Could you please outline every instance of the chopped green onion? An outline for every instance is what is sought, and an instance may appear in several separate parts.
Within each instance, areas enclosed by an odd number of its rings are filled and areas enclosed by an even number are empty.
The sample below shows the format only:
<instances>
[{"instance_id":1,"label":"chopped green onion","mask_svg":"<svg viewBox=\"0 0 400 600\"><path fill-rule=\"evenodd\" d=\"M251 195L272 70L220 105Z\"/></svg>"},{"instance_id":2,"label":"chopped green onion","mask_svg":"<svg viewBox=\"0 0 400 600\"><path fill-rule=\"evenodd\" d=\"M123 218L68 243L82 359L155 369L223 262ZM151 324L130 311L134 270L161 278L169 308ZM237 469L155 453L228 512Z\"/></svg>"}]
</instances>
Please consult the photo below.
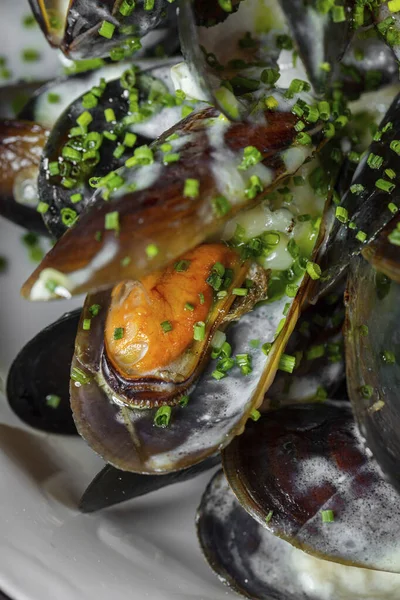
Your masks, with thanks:
<instances>
[{"instance_id":1,"label":"chopped green onion","mask_svg":"<svg viewBox=\"0 0 400 600\"><path fill-rule=\"evenodd\" d=\"M74 193L76 194L72 194L70 198L71 202L75 204L81 201L83 197L82 194L78 193Z\"/></svg>"},{"instance_id":2,"label":"chopped green onion","mask_svg":"<svg viewBox=\"0 0 400 600\"><path fill-rule=\"evenodd\" d=\"M185 180L184 189L183 193L184 197L193 198L197 198L199 194L199 188L200 184L199 180L189 178Z\"/></svg>"},{"instance_id":3,"label":"chopped green onion","mask_svg":"<svg viewBox=\"0 0 400 600\"><path fill-rule=\"evenodd\" d=\"M89 307L89 311L93 317L98 315L101 309L101 305L97 304L94 304Z\"/></svg>"},{"instance_id":4,"label":"chopped green onion","mask_svg":"<svg viewBox=\"0 0 400 600\"><path fill-rule=\"evenodd\" d=\"M45 400L46 398L46 403L48 407L55 409L59 407L61 401L61 397L55 394L47 394Z\"/></svg>"},{"instance_id":5,"label":"chopped green onion","mask_svg":"<svg viewBox=\"0 0 400 600\"><path fill-rule=\"evenodd\" d=\"M388 208L392 214L394 214L398 212L398 207L392 202L388 204Z\"/></svg>"},{"instance_id":6,"label":"chopped green onion","mask_svg":"<svg viewBox=\"0 0 400 600\"><path fill-rule=\"evenodd\" d=\"M323 356L324 356L325 352L325 348L323 344L319 345L316 345L311 347L306 353L306 359L309 360L314 360Z\"/></svg>"},{"instance_id":7,"label":"chopped green onion","mask_svg":"<svg viewBox=\"0 0 400 600\"><path fill-rule=\"evenodd\" d=\"M146 253L148 257L149 258L153 258L157 256L159 252L159 250L156 244L149 244L146 248Z\"/></svg>"},{"instance_id":8,"label":"chopped green onion","mask_svg":"<svg viewBox=\"0 0 400 600\"><path fill-rule=\"evenodd\" d=\"M186 407L189 401L189 395L183 395L179 400L179 405L182 407Z\"/></svg>"},{"instance_id":9,"label":"chopped green onion","mask_svg":"<svg viewBox=\"0 0 400 600\"><path fill-rule=\"evenodd\" d=\"M321 276L321 270L320 266L316 263L309 261L308 261L306 266L306 270L309 276L314 280L318 280Z\"/></svg>"},{"instance_id":10,"label":"chopped green onion","mask_svg":"<svg viewBox=\"0 0 400 600\"><path fill-rule=\"evenodd\" d=\"M87 318L83 320L83 324L82 326L83 330L87 331L90 330L91 326L91 319L89 318Z\"/></svg>"},{"instance_id":11,"label":"chopped green onion","mask_svg":"<svg viewBox=\"0 0 400 600\"><path fill-rule=\"evenodd\" d=\"M331 510L323 510L321 511L322 521L324 523L329 523L334 522L334 512Z\"/></svg>"},{"instance_id":12,"label":"chopped green onion","mask_svg":"<svg viewBox=\"0 0 400 600\"><path fill-rule=\"evenodd\" d=\"M256 165L258 163L262 160L262 155L256 147L252 146L248 146L244 148L243 154L243 158L241 163L237 169L246 170L252 166Z\"/></svg>"},{"instance_id":13,"label":"chopped green onion","mask_svg":"<svg viewBox=\"0 0 400 600\"><path fill-rule=\"evenodd\" d=\"M370 153L368 157L367 162L368 166L373 169L380 169L383 163L383 157Z\"/></svg>"},{"instance_id":14,"label":"chopped green onion","mask_svg":"<svg viewBox=\"0 0 400 600\"><path fill-rule=\"evenodd\" d=\"M127 147L132 148L135 144L137 140L137 135L133 133L128 132L124 134L126 135L125 136L123 141L123 145Z\"/></svg>"},{"instance_id":15,"label":"chopped green onion","mask_svg":"<svg viewBox=\"0 0 400 600\"><path fill-rule=\"evenodd\" d=\"M29 48L27 48L22 51L22 60L26 62L35 62L39 60L41 56L39 51L35 49Z\"/></svg>"},{"instance_id":16,"label":"chopped green onion","mask_svg":"<svg viewBox=\"0 0 400 600\"><path fill-rule=\"evenodd\" d=\"M272 348L272 343L266 342L268 343L264 343L261 348L262 351L267 357L270 352Z\"/></svg>"},{"instance_id":17,"label":"chopped green onion","mask_svg":"<svg viewBox=\"0 0 400 600\"><path fill-rule=\"evenodd\" d=\"M83 370L78 368L79 367L73 367L71 370L71 378L76 384L80 385L84 385L89 383L91 379L89 375L84 371Z\"/></svg>"},{"instance_id":18,"label":"chopped green onion","mask_svg":"<svg viewBox=\"0 0 400 600\"><path fill-rule=\"evenodd\" d=\"M168 320L161 322L161 327L164 333L166 333L170 332L173 328L172 323Z\"/></svg>"},{"instance_id":19,"label":"chopped green onion","mask_svg":"<svg viewBox=\"0 0 400 600\"><path fill-rule=\"evenodd\" d=\"M375 183L375 187L385 192L390 193L394 190L396 186L391 182L382 179L378 179Z\"/></svg>"},{"instance_id":20,"label":"chopped green onion","mask_svg":"<svg viewBox=\"0 0 400 600\"><path fill-rule=\"evenodd\" d=\"M358 231L356 235L356 239L361 242L364 243L367 238L367 234L363 231L361 230L359 231Z\"/></svg>"},{"instance_id":21,"label":"chopped green onion","mask_svg":"<svg viewBox=\"0 0 400 600\"><path fill-rule=\"evenodd\" d=\"M120 14L121 14L126 17L126 16L130 16L131 14L134 10L136 5L135 0L123 0L123 2L120 7L119 10Z\"/></svg>"},{"instance_id":22,"label":"chopped green onion","mask_svg":"<svg viewBox=\"0 0 400 600\"><path fill-rule=\"evenodd\" d=\"M336 219L337 219L342 223L347 223L348 219L348 213L347 209L341 206L337 206L336 208L335 215Z\"/></svg>"},{"instance_id":23,"label":"chopped green onion","mask_svg":"<svg viewBox=\"0 0 400 600\"><path fill-rule=\"evenodd\" d=\"M296 358L297 357L286 354L282 354L280 358L279 363L278 369L285 372L290 373L292 373L295 367L296 363Z\"/></svg>"},{"instance_id":24,"label":"chopped green onion","mask_svg":"<svg viewBox=\"0 0 400 600\"><path fill-rule=\"evenodd\" d=\"M99 35L107 39L112 39L115 29L115 25L112 23L107 21L103 21L99 29Z\"/></svg>"},{"instance_id":25,"label":"chopped green onion","mask_svg":"<svg viewBox=\"0 0 400 600\"><path fill-rule=\"evenodd\" d=\"M168 427L169 423L170 423L171 415L172 410L170 406L161 406L156 412L154 418L154 425L158 427L164 428Z\"/></svg>"},{"instance_id":26,"label":"chopped green onion","mask_svg":"<svg viewBox=\"0 0 400 600\"><path fill-rule=\"evenodd\" d=\"M76 121L80 126L80 127L84 129L93 121L93 117L92 116L88 111L84 111L84 112L80 114L76 120Z\"/></svg>"},{"instance_id":27,"label":"chopped green onion","mask_svg":"<svg viewBox=\"0 0 400 600\"><path fill-rule=\"evenodd\" d=\"M38 204L36 209L38 213L43 214L45 214L48 210L50 205L42 201L41 200Z\"/></svg>"},{"instance_id":28,"label":"chopped green onion","mask_svg":"<svg viewBox=\"0 0 400 600\"><path fill-rule=\"evenodd\" d=\"M268 524L271 520L273 516L273 510L270 510L267 515L265 519L266 524Z\"/></svg>"},{"instance_id":29,"label":"chopped green onion","mask_svg":"<svg viewBox=\"0 0 400 600\"><path fill-rule=\"evenodd\" d=\"M194 305L188 302L186 302L184 308L186 309L184 310L194 311Z\"/></svg>"},{"instance_id":30,"label":"chopped green onion","mask_svg":"<svg viewBox=\"0 0 400 600\"><path fill-rule=\"evenodd\" d=\"M233 288L232 293L233 295L240 296L247 296L248 292L248 289L246 288Z\"/></svg>"},{"instance_id":31,"label":"chopped green onion","mask_svg":"<svg viewBox=\"0 0 400 600\"><path fill-rule=\"evenodd\" d=\"M113 230L117 232L119 231L120 224L119 223L119 215L118 211L112 211L114 212L107 213L105 216L105 229L108 230Z\"/></svg>"},{"instance_id":32,"label":"chopped green onion","mask_svg":"<svg viewBox=\"0 0 400 600\"><path fill-rule=\"evenodd\" d=\"M205 338L205 324L203 321L199 321L194 324L193 329L193 336L194 340L199 341L203 341Z\"/></svg>"},{"instance_id":33,"label":"chopped green onion","mask_svg":"<svg viewBox=\"0 0 400 600\"><path fill-rule=\"evenodd\" d=\"M261 414L258 410L254 409L250 414L250 418L254 421L256 422L260 419L261 415Z\"/></svg>"},{"instance_id":34,"label":"chopped green onion","mask_svg":"<svg viewBox=\"0 0 400 600\"><path fill-rule=\"evenodd\" d=\"M385 363L390 364L395 364L396 360L396 356L395 356L394 352L388 350L384 350L382 353L382 358Z\"/></svg>"},{"instance_id":35,"label":"chopped green onion","mask_svg":"<svg viewBox=\"0 0 400 600\"><path fill-rule=\"evenodd\" d=\"M359 194L363 192L365 188L364 187L362 184L353 184L350 188L351 193L358 195Z\"/></svg>"},{"instance_id":36,"label":"chopped green onion","mask_svg":"<svg viewBox=\"0 0 400 600\"><path fill-rule=\"evenodd\" d=\"M174 265L174 270L177 272L183 272L187 271L192 261L184 259L183 260L177 261Z\"/></svg>"},{"instance_id":37,"label":"chopped green onion","mask_svg":"<svg viewBox=\"0 0 400 600\"><path fill-rule=\"evenodd\" d=\"M119 340L123 338L124 336L125 331L123 327L118 327L114 329L114 331L113 336L114 340Z\"/></svg>"},{"instance_id":38,"label":"chopped green onion","mask_svg":"<svg viewBox=\"0 0 400 600\"><path fill-rule=\"evenodd\" d=\"M361 385L360 392L361 396L365 399L369 399L371 398L374 391L374 389L372 386L368 385L363 385L362 387Z\"/></svg>"},{"instance_id":39,"label":"chopped green onion","mask_svg":"<svg viewBox=\"0 0 400 600\"><path fill-rule=\"evenodd\" d=\"M213 210L216 216L219 217L225 216L231 209L231 204L228 199L223 196L219 196L219 197L214 198L211 202Z\"/></svg>"},{"instance_id":40,"label":"chopped green onion","mask_svg":"<svg viewBox=\"0 0 400 600\"><path fill-rule=\"evenodd\" d=\"M215 369L212 373L212 377L217 380L221 380L222 378L226 377L227 373L222 371L216 370Z\"/></svg>"},{"instance_id":41,"label":"chopped green onion","mask_svg":"<svg viewBox=\"0 0 400 600\"><path fill-rule=\"evenodd\" d=\"M400 140L392 140L390 144L390 149L394 151L397 155L400 155Z\"/></svg>"},{"instance_id":42,"label":"chopped green onion","mask_svg":"<svg viewBox=\"0 0 400 600\"><path fill-rule=\"evenodd\" d=\"M312 142L311 136L308 134L304 132L300 132L296 137L296 141L301 145L310 145Z\"/></svg>"},{"instance_id":43,"label":"chopped green onion","mask_svg":"<svg viewBox=\"0 0 400 600\"><path fill-rule=\"evenodd\" d=\"M202 293L197 294L199 295L200 304L203 305L205 301L204 294Z\"/></svg>"}]
</instances>

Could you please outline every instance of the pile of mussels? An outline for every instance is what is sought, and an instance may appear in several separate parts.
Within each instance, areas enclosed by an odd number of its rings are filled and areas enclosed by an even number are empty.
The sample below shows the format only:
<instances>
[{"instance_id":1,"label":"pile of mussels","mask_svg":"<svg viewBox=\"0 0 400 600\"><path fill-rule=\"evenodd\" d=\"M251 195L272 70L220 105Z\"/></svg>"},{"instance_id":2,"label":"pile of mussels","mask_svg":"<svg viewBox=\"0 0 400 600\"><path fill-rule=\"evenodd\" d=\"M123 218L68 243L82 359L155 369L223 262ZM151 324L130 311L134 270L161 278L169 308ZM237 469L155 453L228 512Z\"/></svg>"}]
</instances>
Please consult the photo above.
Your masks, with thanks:
<instances>
[{"instance_id":1,"label":"pile of mussels","mask_svg":"<svg viewBox=\"0 0 400 600\"><path fill-rule=\"evenodd\" d=\"M30 0L32 10L49 43L78 67L78 74L49 81L34 90L17 117L0 121L0 214L30 230L51 236L55 243L22 288L23 297L36 302L87 294L82 310L69 313L35 337L16 358L9 373L7 392L11 408L28 425L54 433L80 434L107 464L83 494L80 509L87 513L195 476L222 462L222 467L206 489L197 514L198 539L210 565L227 585L248 598L288 600L397 599L400 586L400 403L396 398L400 383L400 212L400 87L397 62L400 51L399 0L179 0L72 0Z\"/></svg>"}]
</instances>

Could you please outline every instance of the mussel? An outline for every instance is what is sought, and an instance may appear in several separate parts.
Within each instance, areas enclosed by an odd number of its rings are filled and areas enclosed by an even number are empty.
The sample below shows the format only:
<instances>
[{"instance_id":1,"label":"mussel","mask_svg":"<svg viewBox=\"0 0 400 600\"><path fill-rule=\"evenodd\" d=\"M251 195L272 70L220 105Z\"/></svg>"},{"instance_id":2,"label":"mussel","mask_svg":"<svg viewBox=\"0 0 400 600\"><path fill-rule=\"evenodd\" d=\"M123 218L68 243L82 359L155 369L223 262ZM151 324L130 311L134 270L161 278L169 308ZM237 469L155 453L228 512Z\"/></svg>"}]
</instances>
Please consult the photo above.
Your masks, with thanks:
<instances>
[{"instance_id":1,"label":"mussel","mask_svg":"<svg viewBox=\"0 0 400 600\"><path fill-rule=\"evenodd\" d=\"M128 57L141 48L140 38L163 22L168 23L168 14L173 20L174 7L165 0L145 0L137 3L132 0L126 0L120 1L108 0L101 2L97 0L72 0L68 3L61 0L29 0L34 14L44 34L51 45L60 48L65 55L75 60L84 58L93 59L98 57L111 56L112 60L120 60Z\"/></svg>"}]
</instances>

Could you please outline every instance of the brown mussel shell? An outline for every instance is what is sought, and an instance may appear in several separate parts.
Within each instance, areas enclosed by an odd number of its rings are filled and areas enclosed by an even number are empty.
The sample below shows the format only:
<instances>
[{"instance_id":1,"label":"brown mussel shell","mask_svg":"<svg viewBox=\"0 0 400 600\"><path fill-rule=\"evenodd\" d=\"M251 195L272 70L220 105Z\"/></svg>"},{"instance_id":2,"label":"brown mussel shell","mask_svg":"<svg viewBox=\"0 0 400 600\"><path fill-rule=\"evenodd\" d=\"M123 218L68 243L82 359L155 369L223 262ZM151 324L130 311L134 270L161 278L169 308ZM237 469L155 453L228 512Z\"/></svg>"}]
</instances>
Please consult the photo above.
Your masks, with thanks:
<instances>
[{"instance_id":1,"label":"brown mussel shell","mask_svg":"<svg viewBox=\"0 0 400 600\"><path fill-rule=\"evenodd\" d=\"M140 191L130 192L120 188L118 198L111 202L100 203L81 216L76 225L68 230L51 250L23 287L22 296L31 299L43 299L56 298L57 294L42 293L42 283L50 275L61 278L60 284L69 293L76 294L110 286L124 279L138 280L147 273L160 268L221 230L223 224L240 210L257 204L265 194L285 176L294 172L317 146L298 147L293 143L297 134L294 127L297 120L291 113L266 112L267 124L224 123L218 119L218 112L212 107L191 115L161 136L153 146L153 153L157 154L158 149L169 135L178 133L184 141L178 161L167 165L162 164L162 156L153 164L141 168L121 171L128 183L145 170L152 177L157 176L150 186ZM219 163L220 157L226 157L230 167L240 165L243 149L251 144L262 153L262 166L268 169L270 184L265 186L264 191L253 199L246 198L243 188L226 211L215 211L212 207L212 200L220 195L228 184L225 180L222 188L218 178L227 166ZM194 178L201 182L200 194L195 199L183 197L184 180ZM105 217L110 212L118 213L119 226L117 236L115 231L105 229ZM151 259L145 257L148 244L155 244L159 250L157 256ZM314 145L320 138L321 127L318 123L310 133L314 133ZM289 150L300 156L293 162L285 159ZM127 255L131 258L128 266L122 262ZM214 145L213 136L217 137L218 150Z\"/></svg>"},{"instance_id":2,"label":"brown mussel shell","mask_svg":"<svg viewBox=\"0 0 400 600\"><path fill-rule=\"evenodd\" d=\"M20 225L38 233L47 233L41 215L36 211L37 201L37 186L36 181L38 173L40 157L48 136L48 131L39 125L29 121L9 120L1 120L0 125L0 214L6 218Z\"/></svg>"},{"instance_id":3,"label":"brown mussel shell","mask_svg":"<svg viewBox=\"0 0 400 600\"><path fill-rule=\"evenodd\" d=\"M363 446L349 407L325 403L287 407L268 413L255 422L248 422L244 433L235 439L223 453L223 467L229 483L242 506L262 525L295 546L319 558L354 566L394 572L400 572L400 563L396 551L400 529L400 512L397 494L393 487L382 479L379 467L368 456ZM334 523L325 523L321 511L333 511ZM374 518L378 511L379 521Z\"/></svg>"}]
</instances>

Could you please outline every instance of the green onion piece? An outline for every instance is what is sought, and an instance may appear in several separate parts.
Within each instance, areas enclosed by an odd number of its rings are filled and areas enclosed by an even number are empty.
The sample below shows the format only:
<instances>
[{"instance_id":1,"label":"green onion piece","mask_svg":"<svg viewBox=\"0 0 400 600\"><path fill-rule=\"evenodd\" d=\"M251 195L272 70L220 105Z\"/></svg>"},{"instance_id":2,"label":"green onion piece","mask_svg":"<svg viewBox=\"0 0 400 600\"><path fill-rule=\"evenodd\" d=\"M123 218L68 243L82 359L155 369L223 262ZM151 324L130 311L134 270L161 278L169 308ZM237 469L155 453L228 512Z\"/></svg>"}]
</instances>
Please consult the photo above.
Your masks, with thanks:
<instances>
[{"instance_id":1,"label":"green onion piece","mask_svg":"<svg viewBox=\"0 0 400 600\"><path fill-rule=\"evenodd\" d=\"M296 137L296 141L301 145L310 145L312 142L311 136L308 134L304 132L300 132Z\"/></svg>"},{"instance_id":2,"label":"green onion piece","mask_svg":"<svg viewBox=\"0 0 400 600\"><path fill-rule=\"evenodd\" d=\"M164 154L163 159L163 163L166 165L179 161L180 157L180 153L167 153L169 154Z\"/></svg>"},{"instance_id":3,"label":"green onion piece","mask_svg":"<svg viewBox=\"0 0 400 600\"><path fill-rule=\"evenodd\" d=\"M204 295L203 293L199 293L199 296L200 304L203 305L205 301Z\"/></svg>"},{"instance_id":4,"label":"green onion piece","mask_svg":"<svg viewBox=\"0 0 400 600\"><path fill-rule=\"evenodd\" d=\"M193 336L194 340L199 341L203 341L205 338L205 324L203 321L199 321L194 324L193 329Z\"/></svg>"},{"instance_id":5,"label":"green onion piece","mask_svg":"<svg viewBox=\"0 0 400 600\"><path fill-rule=\"evenodd\" d=\"M280 358L279 363L278 369L285 372L290 373L292 373L295 367L296 363L296 358L297 357L286 354L282 354Z\"/></svg>"},{"instance_id":6,"label":"green onion piece","mask_svg":"<svg viewBox=\"0 0 400 600\"><path fill-rule=\"evenodd\" d=\"M309 276L314 280L318 280L321 276L321 270L320 266L316 263L309 261L308 261L306 266L306 270Z\"/></svg>"},{"instance_id":7,"label":"green onion piece","mask_svg":"<svg viewBox=\"0 0 400 600\"><path fill-rule=\"evenodd\" d=\"M38 213L43 214L45 214L48 210L50 205L42 201L41 200L38 204L36 209Z\"/></svg>"},{"instance_id":8,"label":"green onion piece","mask_svg":"<svg viewBox=\"0 0 400 600\"><path fill-rule=\"evenodd\" d=\"M116 116L114 111L112 108L108 108L104 110L104 115L107 122L112 122L116 121Z\"/></svg>"},{"instance_id":9,"label":"green onion piece","mask_svg":"<svg viewBox=\"0 0 400 600\"><path fill-rule=\"evenodd\" d=\"M101 309L101 305L97 304L94 304L89 307L89 311L93 317L98 315Z\"/></svg>"},{"instance_id":10,"label":"green onion piece","mask_svg":"<svg viewBox=\"0 0 400 600\"><path fill-rule=\"evenodd\" d=\"M226 377L227 373L222 371L216 370L215 369L212 373L212 377L217 380L221 380L222 378Z\"/></svg>"},{"instance_id":11,"label":"green onion piece","mask_svg":"<svg viewBox=\"0 0 400 600\"><path fill-rule=\"evenodd\" d=\"M343 6L334 6L332 9L332 17L334 22L337 23L344 22L346 19L345 11Z\"/></svg>"},{"instance_id":12,"label":"green onion piece","mask_svg":"<svg viewBox=\"0 0 400 600\"><path fill-rule=\"evenodd\" d=\"M174 270L177 272L183 272L187 271L192 261L184 259L183 260L177 261L174 265Z\"/></svg>"},{"instance_id":13,"label":"green onion piece","mask_svg":"<svg viewBox=\"0 0 400 600\"><path fill-rule=\"evenodd\" d=\"M365 188L364 187L362 184L353 184L350 188L351 193L358 195L359 194L363 192Z\"/></svg>"},{"instance_id":14,"label":"green onion piece","mask_svg":"<svg viewBox=\"0 0 400 600\"><path fill-rule=\"evenodd\" d=\"M126 16L130 16L131 14L134 10L136 5L135 0L123 0L123 2L120 7L119 10L120 14L121 14L126 17Z\"/></svg>"},{"instance_id":15,"label":"green onion piece","mask_svg":"<svg viewBox=\"0 0 400 600\"><path fill-rule=\"evenodd\" d=\"M39 60L40 60L41 56L39 51L35 49L29 48L27 48L22 51L22 60L25 62L35 62Z\"/></svg>"},{"instance_id":16,"label":"green onion piece","mask_svg":"<svg viewBox=\"0 0 400 600\"><path fill-rule=\"evenodd\" d=\"M22 23L25 28L30 28L36 26L37 23L35 18L33 14L26 14L28 15L24 15L22 19Z\"/></svg>"},{"instance_id":17,"label":"green onion piece","mask_svg":"<svg viewBox=\"0 0 400 600\"><path fill-rule=\"evenodd\" d=\"M237 168L241 170L245 170L259 163L262 159L262 155L256 147L252 146L248 146L244 148L243 154L243 158L241 163Z\"/></svg>"},{"instance_id":18,"label":"green onion piece","mask_svg":"<svg viewBox=\"0 0 400 600\"><path fill-rule=\"evenodd\" d=\"M363 243L365 242L367 238L367 234L363 231L361 230L357 232L356 237L357 240Z\"/></svg>"},{"instance_id":19,"label":"green onion piece","mask_svg":"<svg viewBox=\"0 0 400 600\"><path fill-rule=\"evenodd\" d=\"M278 100L271 95L265 98L265 105L268 110L275 110L277 107L278 109L279 104Z\"/></svg>"},{"instance_id":20,"label":"green onion piece","mask_svg":"<svg viewBox=\"0 0 400 600\"><path fill-rule=\"evenodd\" d=\"M254 421L256 422L260 419L261 415L261 414L258 410L254 409L250 414L250 418Z\"/></svg>"},{"instance_id":21,"label":"green onion piece","mask_svg":"<svg viewBox=\"0 0 400 600\"><path fill-rule=\"evenodd\" d=\"M294 298L297 294L298 289L298 285L294 284L287 284L285 290L286 295L291 298Z\"/></svg>"},{"instance_id":22,"label":"green onion piece","mask_svg":"<svg viewBox=\"0 0 400 600\"><path fill-rule=\"evenodd\" d=\"M169 423L170 423L171 415L172 410L170 406L161 406L156 412L154 418L154 425L158 427L164 428L168 427Z\"/></svg>"},{"instance_id":23,"label":"green onion piece","mask_svg":"<svg viewBox=\"0 0 400 600\"><path fill-rule=\"evenodd\" d=\"M155 0L144 0L144 9L147 11L153 10L154 6Z\"/></svg>"},{"instance_id":24,"label":"green onion piece","mask_svg":"<svg viewBox=\"0 0 400 600\"><path fill-rule=\"evenodd\" d=\"M200 184L199 180L189 178L185 180L184 189L183 193L184 197L193 198L194 198L198 197Z\"/></svg>"},{"instance_id":25,"label":"green onion piece","mask_svg":"<svg viewBox=\"0 0 400 600\"><path fill-rule=\"evenodd\" d=\"M123 327L118 327L114 329L114 331L113 336L114 340L119 340L123 338L124 336L125 331Z\"/></svg>"},{"instance_id":26,"label":"green onion piece","mask_svg":"<svg viewBox=\"0 0 400 600\"><path fill-rule=\"evenodd\" d=\"M226 12L232 12L232 4L231 0L218 0L218 3L221 8Z\"/></svg>"},{"instance_id":27,"label":"green onion piece","mask_svg":"<svg viewBox=\"0 0 400 600\"><path fill-rule=\"evenodd\" d=\"M186 302L184 308L186 309L184 310L194 311L194 305L188 302Z\"/></svg>"},{"instance_id":28,"label":"green onion piece","mask_svg":"<svg viewBox=\"0 0 400 600\"><path fill-rule=\"evenodd\" d=\"M146 253L148 257L149 258L153 258L157 256L159 252L159 247L158 249L157 245L152 243L153 244L149 244L146 248Z\"/></svg>"},{"instance_id":29,"label":"green onion piece","mask_svg":"<svg viewBox=\"0 0 400 600\"><path fill-rule=\"evenodd\" d=\"M168 319L160 324L162 329L164 333L166 333L170 332L173 328L172 324Z\"/></svg>"},{"instance_id":30,"label":"green onion piece","mask_svg":"<svg viewBox=\"0 0 400 600\"><path fill-rule=\"evenodd\" d=\"M89 318L87 318L83 320L83 324L82 326L83 330L87 331L90 330L91 326L91 319Z\"/></svg>"},{"instance_id":31,"label":"green onion piece","mask_svg":"<svg viewBox=\"0 0 400 600\"><path fill-rule=\"evenodd\" d=\"M261 348L262 351L267 357L270 352L272 348L272 343L267 343L269 342L265 343L264 343Z\"/></svg>"},{"instance_id":32,"label":"green onion piece","mask_svg":"<svg viewBox=\"0 0 400 600\"><path fill-rule=\"evenodd\" d=\"M127 256L125 256L122 260L121 258L121 263L120 261L121 266L125 267L129 265L131 262L131 257Z\"/></svg>"},{"instance_id":33,"label":"green onion piece","mask_svg":"<svg viewBox=\"0 0 400 600\"><path fill-rule=\"evenodd\" d=\"M331 510L322 510L321 512L322 522L325 523L329 523L334 522L334 512Z\"/></svg>"},{"instance_id":34,"label":"green onion piece","mask_svg":"<svg viewBox=\"0 0 400 600\"><path fill-rule=\"evenodd\" d=\"M213 198L211 202L213 210L216 216L219 217L226 216L224 215L228 214L231 209L231 204L228 199L223 196L218 196L220 197Z\"/></svg>"},{"instance_id":35,"label":"green onion piece","mask_svg":"<svg viewBox=\"0 0 400 600\"><path fill-rule=\"evenodd\" d=\"M84 112L80 114L76 120L82 129L86 128L93 120L92 116L88 111L84 111Z\"/></svg>"},{"instance_id":36,"label":"green onion piece","mask_svg":"<svg viewBox=\"0 0 400 600\"><path fill-rule=\"evenodd\" d=\"M189 396L187 395L183 395L179 400L179 405L182 407L186 407L189 401Z\"/></svg>"},{"instance_id":37,"label":"green onion piece","mask_svg":"<svg viewBox=\"0 0 400 600\"><path fill-rule=\"evenodd\" d=\"M260 78L262 82L269 85L273 85L277 82L280 77L280 73L278 69L271 68L267 68L262 71ZM277 103L277 106L279 103L274 99Z\"/></svg>"},{"instance_id":38,"label":"green onion piece","mask_svg":"<svg viewBox=\"0 0 400 600\"><path fill-rule=\"evenodd\" d=\"M123 155L125 151L125 149L124 145L120 144L118 144L113 153L113 156L118 159L120 159Z\"/></svg>"},{"instance_id":39,"label":"green onion piece","mask_svg":"<svg viewBox=\"0 0 400 600\"><path fill-rule=\"evenodd\" d=\"M211 347L215 350L221 350L222 347L226 340L226 335L223 331L217 330L214 335L211 342Z\"/></svg>"},{"instance_id":40,"label":"green onion piece","mask_svg":"<svg viewBox=\"0 0 400 600\"><path fill-rule=\"evenodd\" d=\"M309 360L314 360L323 356L324 356L325 352L325 348L323 344L319 345L312 346L307 352L306 355L306 359Z\"/></svg>"},{"instance_id":41,"label":"green onion piece","mask_svg":"<svg viewBox=\"0 0 400 600\"><path fill-rule=\"evenodd\" d=\"M118 211L112 211L114 212L107 213L105 216L105 229L108 230L114 230L115 232L119 232L119 226L120 228L119 219L119 215Z\"/></svg>"},{"instance_id":42,"label":"green onion piece","mask_svg":"<svg viewBox=\"0 0 400 600\"><path fill-rule=\"evenodd\" d=\"M396 362L396 357L394 353L394 352L388 350L384 350L381 355L384 362L388 364L395 364Z\"/></svg>"},{"instance_id":43,"label":"green onion piece","mask_svg":"<svg viewBox=\"0 0 400 600\"><path fill-rule=\"evenodd\" d=\"M115 29L115 25L112 23L107 21L103 21L99 29L99 35L106 38L107 39L112 39Z\"/></svg>"},{"instance_id":44,"label":"green onion piece","mask_svg":"<svg viewBox=\"0 0 400 600\"><path fill-rule=\"evenodd\" d=\"M89 383L91 379L89 375L84 371L83 370L78 368L79 367L73 367L71 370L71 378L76 384L80 385L84 385Z\"/></svg>"},{"instance_id":45,"label":"green onion piece","mask_svg":"<svg viewBox=\"0 0 400 600\"><path fill-rule=\"evenodd\" d=\"M268 524L271 520L273 516L273 512L274 511L270 510L267 515L265 519L266 524Z\"/></svg>"},{"instance_id":46,"label":"green onion piece","mask_svg":"<svg viewBox=\"0 0 400 600\"><path fill-rule=\"evenodd\" d=\"M366 336L369 334L369 329L367 325L363 324L364 325L360 325L359 329L360 333L360 335L365 337Z\"/></svg>"},{"instance_id":47,"label":"green onion piece","mask_svg":"<svg viewBox=\"0 0 400 600\"><path fill-rule=\"evenodd\" d=\"M368 166L373 169L380 169L383 163L383 157L373 154L375 153L370 153L368 157L367 162Z\"/></svg>"},{"instance_id":48,"label":"green onion piece","mask_svg":"<svg viewBox=\"0 0 400 600\"><path fill-rule=\"evenodd\" d=\"M70 197L71 202L75 204L81 201L83 197L82 194L78 193L74 193L76 194L72 194Z\"/></svg>"},{"instance_id":49,"label":"green onion piece","mask_svg":"<svg viewBox=\"0 0 400 600\"><path fill-rule=\"evenodd\" d=\"M51 408L56 409L59 407L61 401L61 397L55 394L47 394L45 400L46 398L46 405Z\"/></svg>"},{"instance_id":50,"label":"green onion piece","mask_svg":"<svg viewBox=\"0 0 400 600\"><path fill-rule=\"evenodd\" d=\"M393 150L396 154L400 156L400 140L392 140L390 144L390 149Z\"/></svg>"},{"instance_id":51,"label":"green onion piece","mask_svg":"<svg viewBox=\"0 0 400 600\"><path fill-rule=\"evenodd\" d=\"M132 148L135 144L137 140L137 135L133 133L129 132L128 131L125 135L123 142L123 145L127 147Z\"/></svg>"},{"instance_id":52,"label":"green onion piece","mask_svg":"<svg viewBox=\"0 0 400 600\"><path fill-rule=\"evenodd\" d=\"M385 192L390 193L394 190L396 186L391 182L384 180L380 178L375 183L375 187Z\"/></svg>"},{"instance_id":53,"label":"green onion piece","mask_svg":"<svg viewBox=\"0 0 400 600\"><path fill-rule=\"evenodd\" d=\"M388 204L388 208L392 214L394 214L398 212L398 207L392 202Z\"/></svg>"},{"instance_id":54,"label":"green onion piece","mask_svg":"<svg viewBox=\"0 0 400 600\"><path fill-rule=\"evenodd\" d=\"M335 213L335 217L342 223L346 223L348 220L348 210L345 208L341 206L337 206L336 209Z\"/></svg>"},{"instance_id":55,"label":"green onion piece","mask_svg":"<svg viewBox=\"0 0 400 600\"><path fill-rule=\"evenodd\" d=\"M61 98L59 94L53 92L49 92L47 95L47 99L49 103L54 104L56 104L60 102Z\"/></svg>"},{"instance_id":56,"label":"green onion piece","mask_svg":"<svg viewBox=\"0 0 400 600\"><path fill-rule=\"evenodd\" d=\"M374 391L374 389L372 386L368 385L363 385L362 387L361 385L360 392L361 396L365 399L369 399L371 398Z\"/></svg>"},{"instance_id":57,"label":"green onion piece","mask_svg":"<svg viewBox=\"0 0 400 600\"><path fill-rule=\"evenodd\" d=\"M243 296L241 297L247 296L248 292L248 289L246 288L233 288L232 293L233 295L238 296Z\"/></svg>"}]
</instances>

